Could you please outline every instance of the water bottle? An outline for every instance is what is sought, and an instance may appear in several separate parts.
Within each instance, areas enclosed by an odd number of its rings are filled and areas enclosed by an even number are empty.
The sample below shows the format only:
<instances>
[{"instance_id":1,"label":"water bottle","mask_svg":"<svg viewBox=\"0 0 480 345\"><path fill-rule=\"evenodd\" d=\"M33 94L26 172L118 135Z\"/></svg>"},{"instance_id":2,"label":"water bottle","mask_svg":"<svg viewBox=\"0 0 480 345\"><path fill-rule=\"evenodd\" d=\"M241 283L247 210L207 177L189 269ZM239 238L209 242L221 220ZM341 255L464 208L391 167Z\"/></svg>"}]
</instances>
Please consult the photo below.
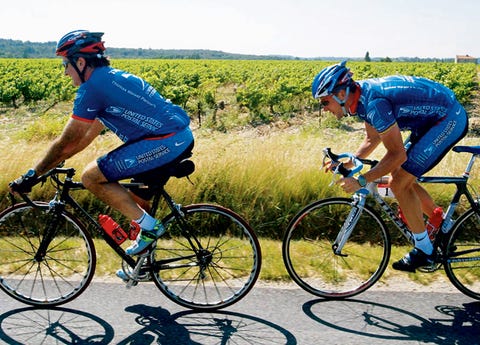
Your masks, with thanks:
<instances>
[{"instance_id":1,"label":"water bottle","mask_svg":"<svg viewBox=\"0 0 480 345\"><path fill-rule=\"evenodd\" d=\"M432 215L427 221L426 227L430 240L433 242L442 222L443 218L443 211L441 207L436 207L438 208L435 208Z\"/></svg>"},{"instance_id":2,"label":"water bottle","mask_svg":"<svg viewBox=\"0 0 480 345\"><path fill-rule=\"evenodd\" d=\"M121 245L128 237L128 236L125 231L121 228L119 224L114 221L110 216L101 214L100 216L99 214L99 223L107 234L119 245Z\"/></svg>"},{"instance_id":3,"label":"water bottle","mask_svg":"<svg viewBox=\"0 0 480 345\"><path fill-rule=\"evenodd\" d=\"M132 220L130 224L129 230L128 237L130 240L136 240L137 236L140 231L140 225L134 221Z\"/></svg>"}]
</instances>

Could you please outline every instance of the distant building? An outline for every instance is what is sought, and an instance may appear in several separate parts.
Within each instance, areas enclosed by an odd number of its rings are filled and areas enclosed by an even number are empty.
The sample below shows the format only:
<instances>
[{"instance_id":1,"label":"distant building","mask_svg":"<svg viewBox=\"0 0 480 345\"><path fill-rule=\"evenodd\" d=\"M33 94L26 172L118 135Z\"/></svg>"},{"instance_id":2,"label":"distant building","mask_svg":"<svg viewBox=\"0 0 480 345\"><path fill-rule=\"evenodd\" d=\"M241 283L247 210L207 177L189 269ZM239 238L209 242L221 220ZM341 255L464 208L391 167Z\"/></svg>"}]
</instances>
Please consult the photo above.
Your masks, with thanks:
<instances>
[{"instance_id":1,"label":"distant building","mask_svg":"<svg viewBox=\"0 0 480 345\"><path fill-rule=\"evenodd\" d=\"M477 64L477 58L470 56L468 54L466 55L456 55L455 62L456 63L473 63Z\"/></svg>"}]
</instances>

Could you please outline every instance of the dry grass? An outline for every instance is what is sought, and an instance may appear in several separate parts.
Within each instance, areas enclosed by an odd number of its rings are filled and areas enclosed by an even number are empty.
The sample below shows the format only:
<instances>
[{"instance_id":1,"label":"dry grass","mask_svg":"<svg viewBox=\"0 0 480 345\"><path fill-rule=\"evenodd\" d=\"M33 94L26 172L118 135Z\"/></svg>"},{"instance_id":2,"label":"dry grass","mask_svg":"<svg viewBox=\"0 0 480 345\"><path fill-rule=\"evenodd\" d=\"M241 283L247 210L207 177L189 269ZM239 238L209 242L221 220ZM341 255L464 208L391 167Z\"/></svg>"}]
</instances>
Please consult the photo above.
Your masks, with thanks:
<instances>
[{"instance_id":1,"label":"dry grass","mask_svg":"<svg viewBox=\"0 0 480 345\"><path fill-rule=\"evenodd\" d=\"M364 137L361 128L346 132L338 129L326 129L319 127L318 120L309 118L299 126L282 125L267 126L235 132L225 133L214 132L206 129L195 129L196 145L193 158L198 169L192 176L193 186L185 180L172 180L168 185L168 190L182 204L206 201L219 203L235 210L246 218L260 235L264 234L271 238L274 233L280 239L288 222L299 209L310 202L341 191L328 187L331 176L321 171L322 148L329 146L335 152L353 151ZM0 165L0 204L6 206L7 184L34 164L49 145L49 141L28 142L13 135L6 135L0 143L0 149L3 155ZM287 276L281 256L280 241L262 239L264 262L261 278L269 280L285 280ZM112 135L107 134L98 138L83 152L67 161L67 165L75 167L80 173L86 164L120 144ZM457 175L462 173L467 159L467 154L450 153L430 174ZM116 270L121 264L111 250L99 245L99 263L98 274L107 274ZM419 274L409 277L425 284L436 279L436 275ZM439 198L449 198L450 192L431 186L432 195ZM392 259L402 256L408 248L393 248ZM478 138L465 138L460 144L477 146ZM478 186L478 167L472 173L472 185ZM371 158L380 158L383 153L380 148ZM385 279L395 274L392 270L386 270ZM33 193L34 197L41 195L38 188Z\"/></svg>"}]
</instances>

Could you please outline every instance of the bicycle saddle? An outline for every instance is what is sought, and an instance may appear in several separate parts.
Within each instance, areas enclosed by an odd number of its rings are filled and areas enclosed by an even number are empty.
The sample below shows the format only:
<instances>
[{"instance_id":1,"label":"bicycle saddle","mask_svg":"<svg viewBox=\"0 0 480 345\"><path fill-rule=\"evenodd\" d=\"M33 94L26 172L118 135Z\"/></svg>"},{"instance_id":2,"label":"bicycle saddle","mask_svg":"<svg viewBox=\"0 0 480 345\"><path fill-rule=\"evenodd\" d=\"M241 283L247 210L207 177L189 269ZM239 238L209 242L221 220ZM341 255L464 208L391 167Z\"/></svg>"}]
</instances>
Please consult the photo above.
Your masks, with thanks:
<instances>
[{"instance_id":1,"label":"bicycle saddle","mask_svg":"<svg viewBox=\"0 0 480 345\"><path fill-rule=\"evenodd\" d=\"M192 156L192 152L190 147L181 154L181 155L171 162L164 165L160 167L132 176L132 182L140 182L151 187L163 187L172 176L178 178L187 177L195 171L195 166L194 162L188 159Z\"/></svg>"},{"instance_id":2,"label":"bicycle saddle","mask_svg":"<svg viewBox=\"0 0 480 345\"><path fill-rule=\"evenodd\" d=\"M474 154L480 154L480 146L456 146L451 149L455 152L466 152Z\"/></svg>"}]
</instances>

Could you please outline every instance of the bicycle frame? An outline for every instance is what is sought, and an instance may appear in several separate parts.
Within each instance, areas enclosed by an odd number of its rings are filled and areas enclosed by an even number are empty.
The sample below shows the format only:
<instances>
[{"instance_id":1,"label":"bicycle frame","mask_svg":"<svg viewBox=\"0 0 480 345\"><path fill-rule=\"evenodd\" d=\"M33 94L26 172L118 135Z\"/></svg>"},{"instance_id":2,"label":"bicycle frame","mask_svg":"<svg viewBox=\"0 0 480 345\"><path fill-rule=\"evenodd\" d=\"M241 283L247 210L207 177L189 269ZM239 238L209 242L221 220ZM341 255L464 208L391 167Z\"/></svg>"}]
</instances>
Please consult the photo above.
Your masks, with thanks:
<instances>
[{"instance_id":1,"label":"bicycle frame","mask_svg":"<svg viewBox=\"0 0 480 345\"><path fill-rule=\"evenodd\" d=\"M391 176L384 176L367 184L348 197L336 195L311 202L296 213L287 226L282 243L282 255L285 266L289 275L299 287L312 294L319 297L338 300L357 295L372 287L382 276L389 264L391 258L393 242L397 236L392 237L391 220L404 236L415 245L414 236L401 216L397 214L395 196L380 188L390 188ZM441 230L434 236L432 260L425 265L407 271L412 272L432 273L442 268L450 281L459 291L472 298L480 300L480 287L477 279L480 275L480 195L468 182L475 158L480 157L480 146L454 146L451 151L469 153L471 156L463 176L422 176L415 181L423 186L427 183L447 184L456 189L450 192L450 203L442 219ZM341 175L345 177L353 177L355 173L360 173L364 165L371 169L377 165L376 161L356 158L350 153L334 154L327 148L323 150L324 156L323 166L332 172L332 182ZM398 200L402 191L393 190Z\"/></svg>"},{"instance_id":2,"label":"bicycle frame","mask_svg":"<svg viewBox=\"0 0 480 345\"><path fill-rule=\"evenodd\" d=\"M332 247L336 255L342 255L341 251L355 227L360 215L363 211L367 200L367 197L370 193L374 199L393 222L406 239L413 244L414 242L414 235L404 222L396 214L391 207L378 192L378 184L382 182L382 179L368 183L366 187L359 190L353 194L352 210L343 225ZM446 235L454 226L453 216L463 194L472 208L478 213L480 212L480 207L477 201L472 195L467 187L468 180L476 158L477 154L468 150L464 150L460 147L457 152L466 152L473 153L466 167L465 171L461 177L435 176L423 176L416 180L420 183L455 184L456 190L445 213L440 230ZM375 164L375 162L360 159L361 163Z\"/></svg>"},{"instance_id":3,"label":"bicycle frame","mask_svg":"<svg viewBox=\"0 0 480 345\"><path fill-rule=\"evenodd\" d=\"M165 190L162 186L158 192L154 195L150 212L153 217L158 210L158 206L160 202L160 198L163 198L166 203L174 216L181 225L181 231L182 235L186 238L189 244L196 255L203 249L202 245L198 239L191 234L188 223L184 220L184 215L181 209L181 205L177 204L169 194ZM127 188L132 187L146 186L142 183L122 183L122 187L123 186ZM181 258L175 258L177 259L165 260L161 260L158 268L161 268L162 264L181 260Z\"/></svg>"},{"instance_id":4,"label":"bicycle frame","mask_svg":"<svg viewBox=\"0 0 480 345\"><path fill-rule=\"evenodd\" d=\"M115 252L133 268L136 264L136 260L132 257L126 254L122 247L115 242L110 236L108 236L99 223L84 209L70 196L70 190L84 190L85 188L82 183L73 181L73 177L75 174L75 168L54 168L49 176L58 183L62 184L62 188L58 188L54 198L48 203L55 215L60 215L65 209L68 204L73 210L81 215L83 219L87 221ZM55 235L55 231L45 231L49 236L44 237L36 255L41 257ZM33 207L38 207L26 194L20 194L22 198L25 202ZM65 174L66 176L65 180L61 182L56 178L52 176L55 173ZM48 225L54 228L56 227L55 221Z\"/></svg>"}]
</instances>

